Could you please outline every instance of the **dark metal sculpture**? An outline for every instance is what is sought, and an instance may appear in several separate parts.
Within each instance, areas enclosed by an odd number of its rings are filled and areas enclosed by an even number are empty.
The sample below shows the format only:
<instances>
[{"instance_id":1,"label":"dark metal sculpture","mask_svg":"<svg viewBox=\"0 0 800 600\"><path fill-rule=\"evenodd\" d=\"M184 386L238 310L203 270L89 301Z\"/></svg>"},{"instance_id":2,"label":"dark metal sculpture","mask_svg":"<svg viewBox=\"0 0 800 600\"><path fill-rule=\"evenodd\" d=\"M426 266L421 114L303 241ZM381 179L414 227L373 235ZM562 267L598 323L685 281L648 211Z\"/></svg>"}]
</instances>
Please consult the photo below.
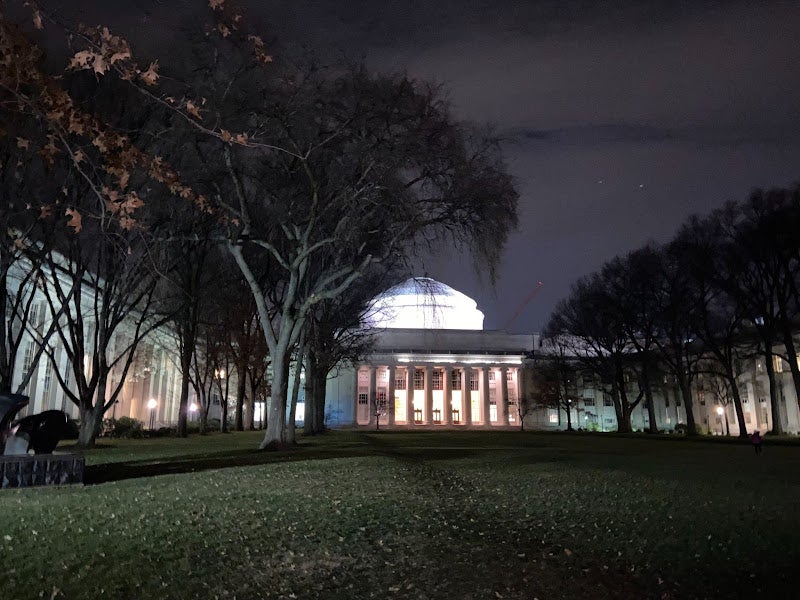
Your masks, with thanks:
<instances>
[{"instance_id":1,"label":"dark metal sculpture","mask_svg":"<svg viewBox=\"0 0 800 600\"><path fill-rule=\"evenodd\" d=\"M13 421L14 417L28 404L29 400L27 396L16 394L0 395L0 454L9 455L26 455L31 449L37 454L51 454L66 432L68 417L63 411L51 410L23 418L17 421Z\"/></svg>"}]
</instances>

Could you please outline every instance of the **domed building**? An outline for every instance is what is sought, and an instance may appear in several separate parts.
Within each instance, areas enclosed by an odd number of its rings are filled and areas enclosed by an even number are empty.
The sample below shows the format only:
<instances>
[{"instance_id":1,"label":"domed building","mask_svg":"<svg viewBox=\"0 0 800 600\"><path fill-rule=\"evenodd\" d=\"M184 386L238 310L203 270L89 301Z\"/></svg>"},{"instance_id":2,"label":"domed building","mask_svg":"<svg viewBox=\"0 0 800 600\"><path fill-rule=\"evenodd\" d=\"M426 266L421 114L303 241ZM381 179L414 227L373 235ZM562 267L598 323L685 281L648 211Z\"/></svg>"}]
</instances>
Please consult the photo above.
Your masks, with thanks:
<instances>
[{"instance_id":1,"label":"domed building","mask_svg":"<svg viewBox=\"0 0 800 600\"><path fill-rule=\"evenodd\" d=\"M426 277L414 277L377 295L366 323L376 334L373 353L351 369L342 368L336 377L330 380L327 392L330 426L356 426L373 427L377 425L401 428L438 428L505 427L518 425L517 400L522 396L522 365L527 353L534 349L534 336L509 334L504 331L487 331L483 329L484 316L474 300L445 284Z\"/></svg>"}]
</instances>

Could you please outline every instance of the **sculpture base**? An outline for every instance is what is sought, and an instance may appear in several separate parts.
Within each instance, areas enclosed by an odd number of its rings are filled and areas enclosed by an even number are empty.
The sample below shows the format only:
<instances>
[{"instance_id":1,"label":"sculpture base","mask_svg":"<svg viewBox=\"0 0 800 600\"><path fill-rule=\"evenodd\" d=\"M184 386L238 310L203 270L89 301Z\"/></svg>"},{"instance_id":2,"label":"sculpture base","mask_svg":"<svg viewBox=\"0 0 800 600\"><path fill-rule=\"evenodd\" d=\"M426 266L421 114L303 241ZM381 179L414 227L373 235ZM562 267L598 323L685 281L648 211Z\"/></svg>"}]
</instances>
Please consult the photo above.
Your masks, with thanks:
<instances>
[{"instance_id":1,"label":"sculpture base","mask_svg":"<svg viewBox=\"0 0 800 600\"><path fill-rule=\"evenodd\" d=\"M0 488L4 489L54 485L83 484L85 461L83 456L76 454L41 454L33 455L0 456Z\"/></svg>"}]
</instances>

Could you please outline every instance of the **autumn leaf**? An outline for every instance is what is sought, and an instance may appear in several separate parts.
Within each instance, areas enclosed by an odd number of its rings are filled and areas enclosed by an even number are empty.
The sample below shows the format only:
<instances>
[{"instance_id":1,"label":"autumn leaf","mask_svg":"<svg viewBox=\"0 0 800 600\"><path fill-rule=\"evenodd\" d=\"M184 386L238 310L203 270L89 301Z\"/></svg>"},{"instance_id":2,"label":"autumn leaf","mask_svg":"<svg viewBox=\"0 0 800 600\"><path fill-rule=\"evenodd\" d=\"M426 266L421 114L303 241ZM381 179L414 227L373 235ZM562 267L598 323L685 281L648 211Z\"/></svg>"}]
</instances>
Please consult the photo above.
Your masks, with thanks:
<instances>
[{"instance_id":1,"label":"autumn leaf","mask_svg":"<svg viewBox=\"0 0 800 600\"><path fill-rule=\"evenodd\" d=\"M32 16L34 26L38 30L42 30L43 28L41 13L38 9L33 12L33 18Z\"/></svg>"},{"instance_id":2,"label":"autumn leaf","mask_svg":"<svg viewBox=\"0 0 800 600\"><path fill-rule=\"evenodd\" d=\"M22 149L26 149L26 151L29 147L30 142L26 139L21 137L17 137L17 147Z\"/></svg>"},{"instance_id":3,"label":"autumn leaf","mask_svg":"<svg viewBox=\"0 0 800 600\"><path fill-rule=\"evenodd\" d=\"M74 54L70 61L69 68L76 69L81 69L86 67L86 66L93 57L93 53L87 50L83 50L85 51L80 51Z\"/></svg>"},{"instance_id":4,"label":"autumn leaf","mask_svg":"<svg viewBox=\"0 0 800 600\"><path fill-rule=\"evenodd\" d=\"M229 28L223 23L219 23L218 25L218 29L222 36L224 37L228 37L231 33Z\"/></svg>"},{"instance_id":5,"label":"autumn leaf","mask_svg":"<svg viewBox=\"0 0 800 600\"><path fill-rule=\"evenodd\" d=\"M68 131L71 133L82 134L85 128L83 123L80 119L78 113L74 111L70 112Z\"/></svg>"},{"instance_id":6,"label":"autumn leaf","mask_svg":"<svg viewBox=\"0 0 800 600\"><path fill-rule=\"evenodd\" d=\"M110 63L113 64L118 61L127 59L131 58L131 54L129 50L126 49L119 52L116 52L112 54L109 60Z\"/></svg>"},{"instance_id":7,"label":"autumn leaf","mask_svg":"<svg viewBox=\"0 0 800 600\"><path fill-rule=\"evenodd\" d=\"M246 133L241 133L243 134L238 134L235 139L236 143L243 145L246 145L248 141L248 137Z\"/></svg>"},{"instance_id":8,"label":"autumn leaf","mask_svg":"<svg viewBox=\"0 0 800 600\"><path fill-rule=\"evenodd\" d=\"M198 119L202 119L198 107L190 100L186 102L186 108L187 112L194 116Z\"/></svg>"},{"instance_id":9,"label":"autumn leaf","mask_svg":"<svg viewBox=\"0 0 800 600\"><path fill-rule=\"evenodd\" d=\"M72 227L75 231L75 233L80 233L82 226L82 218L80 214L77 210L68 207L65 211L66 216L70 217L69 221L67 222L67 226Z\"/></svg>"},{"instance_id":10,"label":"autumn leaf","mask_svg":"<svg viewBox=\"0 0 800 600\"><path fill-rule=\"evenodd\" d=\"M213 10L222 10L224 3L225 0L209 0L209 4L208 2L209 7Z\"/></svg>"},{"instance_id":11,"label":"autumn leaf","mask_svg":"<svg viewBox=\"0 0 800 600\"><path fill-rule=\"evenodd\" d=\"M127 212L131 212L144 205L144 203L138 195L134 192L130 192L127 196L125 201L122 206L123 210Z\"/></svg>"},{"instance_id":12,"label":"autumn leaf","mask_svg":"<svg viewBox=\"0 0 800 600\"><path fill-rule=\"evenodd\" d=\"M105 59L101 54L95 54L94 59L92 63L92 67L95 74L104 74L108 69Z\"/></svg>"},{"instance_id":13,"label":"autumn leaf","mask_svg":"<svg viewBox=\"0 0 800 600\"><path fill-rule=\"evenodd\" d=\"M230 132L224 129L222 129L220 133L220 137L223 141L227 143L228 141L229 143L232 138L232 136Z\"/></svg>"},{"instance_id":14,"label":"autumn leaf","mask_svg":"<svg viewBox=\"0 0 800 600\"><path fill-rule=\"evenodd\" d=\"M52 213L52 207L48 205L43 205L45 206L40 207L40 214L38 218L43 219L51 215Z\"/></svg>"},{"instance_id":15,"label":"autumn leaf","mask_svg":"<svg viewBox=\"0 0 800 600\"><path fill-rule=\"evenodd\" d=\"M148 69L140 74L140 78L148 85L155 85L158 78L158 61L154 61L149 65Z\"/></svg>"}]
</instances>

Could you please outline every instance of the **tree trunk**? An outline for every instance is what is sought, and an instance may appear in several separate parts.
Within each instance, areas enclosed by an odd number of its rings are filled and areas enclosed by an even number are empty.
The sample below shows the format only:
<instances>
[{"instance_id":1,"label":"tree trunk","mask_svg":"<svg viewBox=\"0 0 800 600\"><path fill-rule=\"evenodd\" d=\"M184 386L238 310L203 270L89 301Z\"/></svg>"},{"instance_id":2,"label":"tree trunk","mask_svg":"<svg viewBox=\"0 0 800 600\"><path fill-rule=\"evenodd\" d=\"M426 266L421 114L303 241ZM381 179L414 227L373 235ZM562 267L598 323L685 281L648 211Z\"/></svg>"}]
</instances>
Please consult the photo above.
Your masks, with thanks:
<instances>
[{"instance_id":1,"label":"tree trunk","mask_svg":"<svg viewBox=\"0 0 800 600\"><path fill-rule=\"evenodd\" d=\"M246 364L246 360L242 360L237 366L237 372L238 376L237 381L237 400L235 414L235 420L234 427L236 431L244 431L244 421L243 417L244 413L244 405L246 390L246 379L247 373Z\"/></svg>"},{"instance_id":2,"label":"tree trunk","mask_svg":"<svg viewBox=\"0 0 800 600\"><path fill-rule=\"evenodd\" d=\"M784 327L783 338L784 344L795 390L795 395L798 406L800 409L800 368L798 365L798 358L793 336L791 326Z\"/></svg>"},{"instance_id":3,"label":"tree trunk","mask_svg":"<svg viewBox=\"0 0 800 600\"><path fill-rule=\"evenodd\" d=\"M770 404L772 415L772 433L776 435L781 435L784 433L779 399L778 398L773 359L772 348L771 344L765 343L764 349L765 367L767 372L769 387Z\"/></svg>"},{"instance_id":4,"label":"tree trunk","mask_svg":"<svg viewBox=\"0 0 800 600\"><path fill-rule=\"evenodd\" d=\"M313 350L309 350L306 354L306 368L305 393L304 422L303 431L305 435L313 435L317 433L316 428L316 414L317 402L316 404L315 386L317 374L317 366L316 354Z\"/></svg>"},{"instance_id":5,"label":"tree trunk","mask_svg":"<svg viewBox=\"0 0 800 600\"><path fill-rule=\"evenodd\" d=\"M694 436L698 435L696 424L693 412L692 398L691 391L687 378L682 375L676 375L687 419L687 436Z\"/></svg>"},{"instance_id":6,"label":"tree trunk","mask_svg":"<svg viewBox=\"0 0 800 600\"><path fill-rule=\"evenodd\" d=\"M80 418L79 434L77 447L87 449L95 446L96 439L102 428L102 419L103 413L101 404L99 411L97 406L92 406L91 402L81 398L81 404L79 412Z\"/></svg>"},{"instance_id":7,"label":"tree trunk","mask_svg":"<svg viewBox=\"0 0 800 600\"><path fill-rule=\"evenodd\" d=\"M644 359L642 367L642 375L641 379L644 390L645 400L647 407L649 421L649 425L648 429L649 433L654 434L658 433L658 428L653 398L652 387L650 379L650 370L648 361Z\"/></svg>"},{"instance_id":8,"label":"tree trunk","mask_svg":"<svg viewBox=\"0 0 800 600\"><path fill-rule=\"evenodd\" d=\"M182 375L180 395L179 408L178 435L181 437L188 437L188 404L190 380L190 373L192 353L192 349L182 349L182 355L180 358Z\"/></svg>"},{"instance_id":9,"label":"tree trunk","mask_svg":"<svg viewBox=\"0 0 800 600\"><path fill-rule=\"evenodd\" d=\"M296 414L297 404L303 372L303 366L305 358L305 333L302 333L297 348L295 359L294 377L292 383L290 411L287 426L287 443L292 444L296 444Z\"/></svg>"},{"instance_id":10,"label":"tree trunk","mask_svg":"<svg viewBox=\"0 0 800 600\"><path fill-rule=\"evenodd\" d=\"M726 375L730 386L736 415L739 428L738 436L741 438L747 438L748 436L742 402L740 393L737 384L735 374L728 364Z\"/></svg>"},{"instance_id":11,"label":"tree trunk","mask_svg":"<svg viewBox=\"0 0 800 600\"><path fill-rule=\"evenodd\" d=\"M288 387L288 341L275 348L271 355L272 383L269 406L267 413L267 425L264 437L259 447L261 449L274 449L284 447L285 441L286 407Z\"/></svg>"}]
</instances>

